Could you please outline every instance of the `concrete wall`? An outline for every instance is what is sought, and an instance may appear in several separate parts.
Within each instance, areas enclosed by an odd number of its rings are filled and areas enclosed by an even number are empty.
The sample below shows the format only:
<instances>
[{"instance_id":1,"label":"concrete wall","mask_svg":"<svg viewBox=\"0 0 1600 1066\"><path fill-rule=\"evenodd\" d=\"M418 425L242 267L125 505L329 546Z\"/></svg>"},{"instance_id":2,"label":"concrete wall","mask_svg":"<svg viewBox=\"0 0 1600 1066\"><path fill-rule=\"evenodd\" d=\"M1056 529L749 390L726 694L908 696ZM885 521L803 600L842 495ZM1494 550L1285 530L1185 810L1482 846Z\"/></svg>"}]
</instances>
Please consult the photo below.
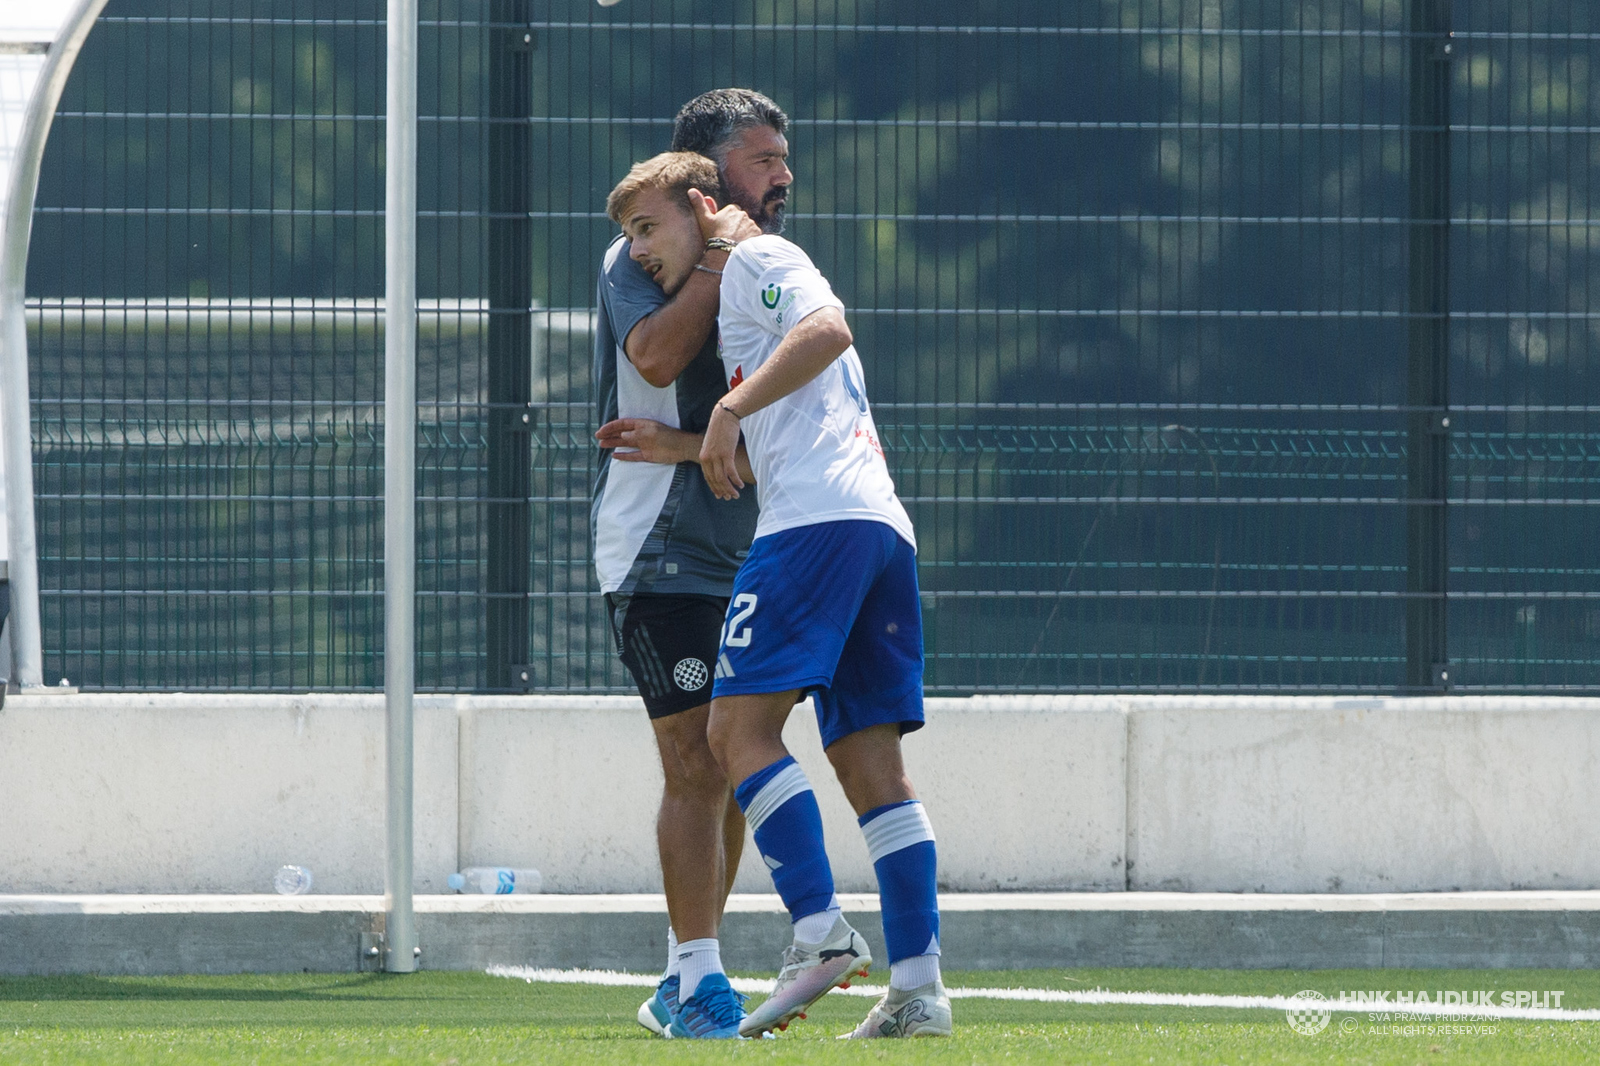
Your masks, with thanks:
<instances>
[{"instance_id":1,"label":"concrete wall","mask_svg":"<svg viewBox=\"0 0 1600 1066\"><path fill-rule=\"evenodd\" d=\"M942 881L954 889L1124 888L1124 716L1112 707L1059 710L1019 701L932 700L927 727L904 742L908 768L924 799L941 842ZM571 701L482 698L461 701L461 841L464 863L533 864L543 871L547 891L660 891L653 822L662 782L654 743L638 700L612 698L575 708ZM807 705L792 715L784 738L816 787L840 891L877 890L862 835L822 752L816 722ZM735 890L770 893L770 877L750 844Z\"/></svg>"},{"instance_id":2,"label":"concrete wall","mask_svg":"<svg viewBox=\"0 0 1600 1066\"><path fill-rule=\"evenodd\" d=\"M384 860L384 733L382 697L327 695L283 697L107 695L9 696L0 714L0 883L6 891L97 892L270 892L273 871L287 862L313 870L315 891L382 892ZM415 869L419 891L442 891L457 858L456 715L449 705L423 702L417 707L415 735Z\"/></svg>"},{"instance_id":3,"label":"concrete wall","mask_svg":"<svg viewBox=\"0 0 1600 1066\"><path fill-rule=\"evenodd\" d=\"M905 740L908 765L940 837L941 883L950 890L1414 891L1600 887L1600 850L1592 846L1589 814L1600 797L1600 699L1403 699L1128 697L980 697L929 700L929 727ZM318 892L381 892L383 863L383 708L380 696L112 695L10 696L0 716L0 892L254 892L268 890L273 869L288 861L312 868ZM658 891L653 822L661 772L641 705L634 698L422 697L416 701L416 888L437 893L451 869L472 864L536 865L553 892ZM801 708L785 737L817 787L841 891L874 889L861 835L821 753L813 718ZM765 868L748 847L737 888L770 892Z\"/></svg>"},{"instance_id":4,"label":"concrete wall","mask_svg":"<svg viewBox=\"0 0 1600 1066\"><path fill-rule=\"evenodd\" d=\"M1535 888L1589 888L1600 885L1600 856L1591 814L1600 802L1600 699L1427 698L1407 699L1216 700L1173 707L1138 701L1128 715L1128 853L1131 888L1217 891L1376 892Z\"/></svg>"}]
</instances>

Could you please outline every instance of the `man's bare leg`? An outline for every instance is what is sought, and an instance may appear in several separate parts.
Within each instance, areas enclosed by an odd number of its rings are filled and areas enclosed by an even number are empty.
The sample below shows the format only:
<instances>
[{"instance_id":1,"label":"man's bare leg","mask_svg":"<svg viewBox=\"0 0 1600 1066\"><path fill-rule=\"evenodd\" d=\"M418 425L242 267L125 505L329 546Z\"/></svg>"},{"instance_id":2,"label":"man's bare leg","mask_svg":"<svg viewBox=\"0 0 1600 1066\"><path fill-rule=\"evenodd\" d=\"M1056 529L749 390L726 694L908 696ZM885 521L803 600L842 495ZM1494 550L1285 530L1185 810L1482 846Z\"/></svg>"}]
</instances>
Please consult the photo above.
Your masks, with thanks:
<instances>
[{"instance_id":1,"label":"man's bare leg","mask_svg":"<svg viewBox=\"0 0 1600 1066\"><path fill-rule=\"evenodd\" d=\"M742 852L745 820L707 743L708 703L652 721L663 769L664 786L657 826L658 847L672 931L667 974L652 997L639 1008L639 1023L662 1035L702 1035L696 1026L706 1018L703 1006L694 1026L684 1022L682 1012L700 1001L695 997L715 974L710 1003L727 987L720 956L719 926Z\"/></svg>"},{"instance_id":2,"label":"man's bare leg","mask_svg":"<svg viewBox=\"0 0 1600 1066\"><path fill-rule=\"evenodd\" d=\"M746 820L733 795L732 787L728 786L725 795L725 811L723 827L723 846L725 873L724 890L718 912L719 926L728 895L732 892L739 870L747 829Z\"/></svg>"},{"instance_id":3,"label":"man's bare leg","mask_svg":"<svg viewBox=\"0 0 1600 1066\"><path fill-rule=\"evenodd\" d=\"M745 819L733 800L729 786L706 741L710 706L703 705L652 721L664 773L664 789L657 825L658 845L670 920L679 942L715 937L742 849Z\"/></svg>"},{"instance_id":4,"label":"man's bare leg","mask_svg":"<svg viewBox=\"0 0 1600 1066\"><path fill-rule=\"evenodd\" d=\"M789 755L782 741L782 730L799 694L797 690L779 693L724 696L712 701L708 724L709 747L721 766L729 783L734 787L753 774Z\"/></svg>"},{"instance_id":5,"label":"man's bare leg","mask_svg":"<svg viewBox=\"0 0 1600 1066\"><path fill-rule=\"evenodd\" d=\"M847 797L858 817L876 808L917 798L905 770L901 750L899 724L892 723L872 726L843 737L827 748L825 752Z\"/></svg>"}]
</instances>

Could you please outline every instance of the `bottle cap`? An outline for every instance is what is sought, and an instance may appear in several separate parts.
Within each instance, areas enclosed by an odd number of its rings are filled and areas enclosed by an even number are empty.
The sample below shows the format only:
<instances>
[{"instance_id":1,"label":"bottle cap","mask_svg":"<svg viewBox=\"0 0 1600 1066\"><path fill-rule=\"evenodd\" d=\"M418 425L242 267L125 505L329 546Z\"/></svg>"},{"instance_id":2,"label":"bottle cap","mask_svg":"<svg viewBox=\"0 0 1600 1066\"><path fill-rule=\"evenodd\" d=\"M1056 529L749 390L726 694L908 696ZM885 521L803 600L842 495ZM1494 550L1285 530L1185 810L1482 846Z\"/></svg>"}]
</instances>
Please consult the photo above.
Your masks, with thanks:
<instances>
[{"instance_id":1,"label":"bottle cap","mask_svg":"<svg viewBox=\"0 0 1600 1066\"><path fill-rule=\"evenodd\" d=\"M465 885L465 879L463 875L459 873L451 873L447 878L447 884L452 890L461 891Z\"/></svg>"}]
</instances>

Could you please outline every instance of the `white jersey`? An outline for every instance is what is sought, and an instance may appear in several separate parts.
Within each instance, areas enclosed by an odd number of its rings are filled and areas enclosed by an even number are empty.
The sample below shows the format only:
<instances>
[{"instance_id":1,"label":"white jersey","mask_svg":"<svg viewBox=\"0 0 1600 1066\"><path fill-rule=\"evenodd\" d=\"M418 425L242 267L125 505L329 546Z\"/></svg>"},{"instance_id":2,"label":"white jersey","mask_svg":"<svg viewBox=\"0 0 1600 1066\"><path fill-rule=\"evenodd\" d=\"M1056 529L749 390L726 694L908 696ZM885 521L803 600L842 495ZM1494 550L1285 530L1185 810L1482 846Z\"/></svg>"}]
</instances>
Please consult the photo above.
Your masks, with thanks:
<instances>
[{"instance_id":1,"label":"white jersey","mask_svg":"<svg viewBox=\"0 0 1600 1066\"><path fill-rule=\"evenodd\" d=\"M761 507L755 538L802 526L848 520L884 521L915 548L912 522L896 496L866 397L861 361L853 345L812 381L741 421ZM796 323L822 308L844 306L802 249L777 235L765 235L740 242L724 267L719 318L720 352L731 388L760 369Z\"/></svg>"}]
</instances>

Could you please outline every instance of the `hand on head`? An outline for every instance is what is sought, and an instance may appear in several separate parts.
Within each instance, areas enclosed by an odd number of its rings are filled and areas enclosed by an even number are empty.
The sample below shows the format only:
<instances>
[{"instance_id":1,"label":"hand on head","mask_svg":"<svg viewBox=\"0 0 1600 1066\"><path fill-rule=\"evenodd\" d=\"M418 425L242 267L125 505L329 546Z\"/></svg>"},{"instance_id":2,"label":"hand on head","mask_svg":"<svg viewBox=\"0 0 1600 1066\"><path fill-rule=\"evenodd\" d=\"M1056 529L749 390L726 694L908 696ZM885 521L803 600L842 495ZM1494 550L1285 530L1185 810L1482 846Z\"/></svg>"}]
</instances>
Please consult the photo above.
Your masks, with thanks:
<instances>
[{"instance_id":1,"label":"hand on head","mask_svg":"<svg viewBox=\"0 0 1600 1066\"><path fill-rule=\"evenodd\" d=\"M761 235L762 231L744 209L734 204L725 205L719 209L714 199L705 195L699 189L689 189L688 198L704 238L722 237L738 241Z\"/></svg>"}]
</instances>

